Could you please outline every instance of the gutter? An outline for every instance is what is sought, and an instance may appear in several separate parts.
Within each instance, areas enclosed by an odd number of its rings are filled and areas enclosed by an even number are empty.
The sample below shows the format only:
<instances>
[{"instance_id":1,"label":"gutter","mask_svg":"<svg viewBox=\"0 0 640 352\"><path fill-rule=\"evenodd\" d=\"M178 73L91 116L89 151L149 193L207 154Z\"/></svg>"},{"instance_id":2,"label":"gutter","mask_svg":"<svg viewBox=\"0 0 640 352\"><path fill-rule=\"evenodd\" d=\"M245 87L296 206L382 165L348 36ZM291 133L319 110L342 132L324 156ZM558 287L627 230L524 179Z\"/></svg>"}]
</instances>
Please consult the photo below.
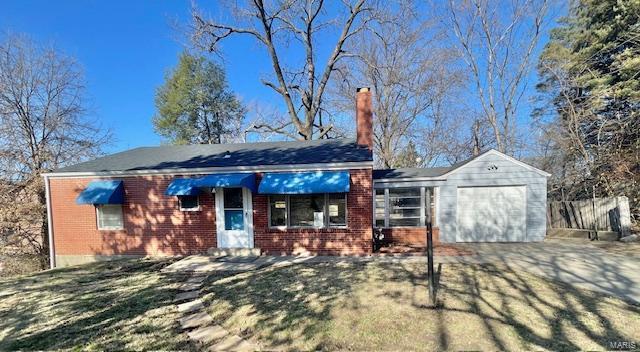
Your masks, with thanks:
<instances>
[{"instance_id":1,"label":"gutter","mask_svg":"<svg viewBox=\"0 0 640 352\"><path fill-rule=\"evenodd\" d=\"M53 233L51 205L49 179L46 175L43 175L45 183L46 208L47 210L48 232L49 249L50 261L50 269L56 268L55 253L55 249Z\"/></svg>"}]
</instances>

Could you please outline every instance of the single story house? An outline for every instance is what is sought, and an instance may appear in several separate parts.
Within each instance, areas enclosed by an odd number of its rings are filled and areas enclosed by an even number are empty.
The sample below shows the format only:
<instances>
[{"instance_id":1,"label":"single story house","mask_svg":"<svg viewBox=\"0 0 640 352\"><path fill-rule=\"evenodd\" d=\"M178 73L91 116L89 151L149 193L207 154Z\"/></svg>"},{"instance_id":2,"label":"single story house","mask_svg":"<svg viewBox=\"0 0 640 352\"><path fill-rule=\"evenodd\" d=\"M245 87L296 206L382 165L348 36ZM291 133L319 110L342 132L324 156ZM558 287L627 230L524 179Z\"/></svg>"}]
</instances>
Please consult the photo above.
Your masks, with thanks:
<instances>
[{"instance_id":1,"label":"single story house","mask_svg":"<svg viewBox=\"0 0 640 352\"><path fill-rule=\"evenodd\" d=\"M266 254L295 254L366 255L371 253L373 228L381 228L392 242L424 246L427 222L433 223L435 243L501 241L541 241L545 235L547 173L493 150L448 168L373 170L373 135L371 95L368 89L359 89L356 99L357 138L305 141L145 147L130 150L59 169L45 175L51 257L51 267L119 257L171 255L185 255L204 252L211 248L255 248Z\"/></svg>"}]
</instances>

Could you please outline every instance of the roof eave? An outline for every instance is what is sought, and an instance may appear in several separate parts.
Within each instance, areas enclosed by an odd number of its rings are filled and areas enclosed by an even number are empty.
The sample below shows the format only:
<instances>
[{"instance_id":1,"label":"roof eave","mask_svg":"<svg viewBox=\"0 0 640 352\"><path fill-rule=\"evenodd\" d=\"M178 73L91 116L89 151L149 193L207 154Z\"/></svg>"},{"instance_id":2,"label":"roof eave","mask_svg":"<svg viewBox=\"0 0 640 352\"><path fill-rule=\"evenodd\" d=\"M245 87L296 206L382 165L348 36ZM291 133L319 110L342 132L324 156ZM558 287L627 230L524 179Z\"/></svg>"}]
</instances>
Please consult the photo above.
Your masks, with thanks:
<instances>
[{"instance_id":1,"label":"roof eave","mask_svg":"<svg viewBox=\"0 0 640 352\"><path fill-rule=\"evenodd\" d=\"M189 168L161 169L127 170L99 171L92 172L88 171L66 172L54 172L41 174L46 178L69 177L112 177L117 176L121 177L128 176L161 175L178 175L199 174L229 172L257 172L280 171L297 171L320 170L329 170L369 168L373 168L373 161L360 161L356 162L323 163L307 164L292 164L270 165L243 166L223 167Z\"/></svg>"}]
</instances>

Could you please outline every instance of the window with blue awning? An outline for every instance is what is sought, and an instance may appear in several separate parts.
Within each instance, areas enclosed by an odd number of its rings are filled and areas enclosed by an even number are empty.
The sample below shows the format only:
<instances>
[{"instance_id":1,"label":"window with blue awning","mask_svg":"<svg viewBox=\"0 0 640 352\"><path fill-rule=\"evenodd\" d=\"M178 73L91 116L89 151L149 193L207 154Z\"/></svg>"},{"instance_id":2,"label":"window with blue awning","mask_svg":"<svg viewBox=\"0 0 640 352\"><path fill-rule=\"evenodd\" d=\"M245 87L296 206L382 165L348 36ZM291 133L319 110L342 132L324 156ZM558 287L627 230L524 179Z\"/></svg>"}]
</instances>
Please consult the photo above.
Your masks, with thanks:
<instances>
[{"instance_id":1,"label":"window with blue awning","mask_svg":"<svg viewBox=\"0 0 640 352\"><path fill-rule=\"evenodd\" d=\"M119 180L97 180L95 181L91 181L87 187L79 195L76 200L76 204L92 204L96 205L113 204L124 204L124 190L123 181Z\"/></svg>"},{"instance_id":2,"label":"window with blue awning","mask_svg":"<svg viewBox=\"0 0 640 352\"><path fill-rule=\"evenodd\" d=\"M266 173L263 178L258 188L258 193L263 194L301 194L324 193L345 193L350 191L350 175L348 171L316 171L314 172L293 172L271 173Z\"/></svg>"},{"instance_id":3,"label":"window with blue awning","mask_svg":"<svg viewBox=\"0 0 640 352\"><path fill-rule=\"evenodd\" d=\"M182 178L174 179L169 185L165 193L167 195L183 196L184 195L198 195L201 191L202 188L222 188L245 187L254 192L256 187L255 174L251 173L227 173L225 174L212 174L195 178Z\"/></svg>"}]
</instances>

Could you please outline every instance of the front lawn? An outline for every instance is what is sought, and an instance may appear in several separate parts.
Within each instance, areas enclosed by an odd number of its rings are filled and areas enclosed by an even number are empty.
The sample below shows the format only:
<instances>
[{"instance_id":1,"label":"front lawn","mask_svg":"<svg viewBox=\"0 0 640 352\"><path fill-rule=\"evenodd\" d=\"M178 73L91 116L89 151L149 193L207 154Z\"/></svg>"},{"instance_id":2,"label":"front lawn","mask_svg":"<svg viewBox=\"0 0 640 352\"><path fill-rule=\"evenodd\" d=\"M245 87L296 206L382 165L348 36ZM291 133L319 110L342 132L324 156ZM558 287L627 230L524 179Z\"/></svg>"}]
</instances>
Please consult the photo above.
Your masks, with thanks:
<instances>
[{"instance_id":1,"label":"front lawn","mask_svg":"<svg viewBox=\"0 0 640 352\"><path fill-rule=\"evenodd\" d=\"M287 267L272 267L235 275L230 273L211 276L205 283L201 296L215 323L267 349L310 350L549 350L611 349L610 342L640 342L640 307L614 298L552 282L500 265L474 265L446 264L442 266L439 299L441 307L437 310L429 309L424 264L413 261L386 262L374 261L291 265ZM177 321L178 315L173 300L176 294L177 278L159 272L171 259L153 260L130 260L93 264L52 271L0 281L0 350L74 349L79 350L194 350L205 346L195 346L179 328Z\"/></svg>"},{"instance_id":2,"label":"front lawn","mask_svg":"<svg viewBox=\"0 0 640 352\"><path fill-rule=\"evenodd\" d=\"M126 260L98 263L49 271L0 281L0 350L49 350L54 349L107 350L194 349L185 334L181 334L176 320L177 312L173 302L177 287L174 279L158 272L161 268L171 263L170 259L154 260Z\"/></svg>"},{"instance_id":3,"label":"front lawn","mask_svg":"<svg viewBox=\"0 0 640 352\"><path fill-rule=\"evenodd\" d=\"M640 307L597 293L576 289L564 284L549 282L530 274L511 270L504 266L444 264L442 268L439 299L442 308L434 310L427 307L428 298L425 283L425 265L415 262L389 263L374 262L370 263L341 263L305 264L281 268L269 268L233 276L209 277L203 296L214 321L232 332L252 340L266 349L325 350L550 350L611 349L610 342L640 342Z\"/></svg>"}]
</instances>

